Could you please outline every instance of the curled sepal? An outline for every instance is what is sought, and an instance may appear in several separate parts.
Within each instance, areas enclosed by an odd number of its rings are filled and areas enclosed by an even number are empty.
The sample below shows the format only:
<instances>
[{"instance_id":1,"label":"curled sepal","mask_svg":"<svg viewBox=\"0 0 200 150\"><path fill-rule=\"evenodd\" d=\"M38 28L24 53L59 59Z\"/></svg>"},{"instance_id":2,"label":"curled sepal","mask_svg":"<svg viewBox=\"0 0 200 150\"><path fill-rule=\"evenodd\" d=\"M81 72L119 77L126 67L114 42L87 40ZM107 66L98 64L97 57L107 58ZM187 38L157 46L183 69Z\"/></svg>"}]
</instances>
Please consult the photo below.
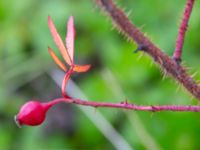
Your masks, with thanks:
<instances>
[{"instance_id":1,"label":"curled sepal","mask_svg":"<svg viewBox=\"0 0 200 150\"><path fill-rule=\"evenodd\" d=\"M64 45L62 40L58 32L57 31L57 30L50 16L48 16L48 25L51 32L53 38L55 42L63 57L66 62L70 65L72 64L72 61L67 50Z\"/></svg>"},{"instance_id":2,"label":"curled sepal","mask_svg":"<svg viewBox=\"0 0 200 150\"><path fill-rule=\"evenodd\" d=\"M92 66L88 64L86 65L75 65L73 69L73 71L81 73L82 72L87 72L91 67Z\"/></svg>"},{"instance_id":3,"label":"curled sepal","mask_svg":"<svg viewBox=\"0 0 200 150\"><path fill-rule=\"evenodd\" d=\"M48 103L42 103L38 101L33 100L31 101L30 101L24 104L21 108L19 112L15 117L16 124L20 127L23 125L27 125L32 126L40 125L45 119L47 110L51 107L50 106Z\"/></svg>"},{"instance_id":4,"label":"curled sepal","mask_svg":"<svg viewBox=\"0 0 200 150\"><path fill-rule=\"evenodd\" d=\"M48 50L55 63L64 71L66 72L67 71L67 67L63 64L54 52L49 46L48 49Z\"/></svg>"}]
</instances>

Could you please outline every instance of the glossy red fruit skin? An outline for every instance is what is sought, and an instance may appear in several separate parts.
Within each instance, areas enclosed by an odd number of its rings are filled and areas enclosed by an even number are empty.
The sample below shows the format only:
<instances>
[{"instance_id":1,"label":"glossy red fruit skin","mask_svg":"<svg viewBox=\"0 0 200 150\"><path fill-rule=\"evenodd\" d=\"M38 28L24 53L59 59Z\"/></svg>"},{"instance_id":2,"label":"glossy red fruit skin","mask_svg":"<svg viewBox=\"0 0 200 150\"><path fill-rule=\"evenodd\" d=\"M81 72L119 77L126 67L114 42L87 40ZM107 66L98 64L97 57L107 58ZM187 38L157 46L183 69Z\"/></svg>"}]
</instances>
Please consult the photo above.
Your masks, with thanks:
<instances>
[{"instance_id":1,"label":"glossy red fruit skin","mask_svg":"<svg viewBox=\"0 0 200 150\"><path fill-rule=\"evenodd\" d=\"M30 101L26 103L21 107L21 108L19 112L16 116L15 118L16 122L19 126L25 125L34 126L39 125L44 121L46 116L46 112L48 109L47 105L44 104L39 102L40 101Z\"/></svg>"}]
</instances>

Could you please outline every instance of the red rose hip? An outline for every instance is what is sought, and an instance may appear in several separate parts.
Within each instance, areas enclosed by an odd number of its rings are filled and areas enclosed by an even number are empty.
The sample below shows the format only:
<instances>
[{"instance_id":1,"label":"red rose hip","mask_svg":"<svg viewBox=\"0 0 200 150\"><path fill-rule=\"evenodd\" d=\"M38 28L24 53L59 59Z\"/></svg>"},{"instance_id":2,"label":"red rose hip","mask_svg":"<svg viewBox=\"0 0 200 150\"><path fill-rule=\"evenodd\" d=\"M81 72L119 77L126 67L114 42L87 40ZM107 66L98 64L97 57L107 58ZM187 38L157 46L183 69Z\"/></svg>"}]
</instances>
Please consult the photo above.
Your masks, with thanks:
<instances>
[{"instance_id":1,"label":"red rose hip","mask_svg":"<svg viewBox=\"0 0 200 150\"><path fill-rule=\"evenodd\" d=\"M49 103L41 103L38 101L30 101L26 103L21 107L21 108L18 114L15 116L15 120L18 126L21 127L21 125L28 125L33 126L40 125L45 119L46 113L50 106L50 105L47 104Z\"/></svg>"}]
</instances>

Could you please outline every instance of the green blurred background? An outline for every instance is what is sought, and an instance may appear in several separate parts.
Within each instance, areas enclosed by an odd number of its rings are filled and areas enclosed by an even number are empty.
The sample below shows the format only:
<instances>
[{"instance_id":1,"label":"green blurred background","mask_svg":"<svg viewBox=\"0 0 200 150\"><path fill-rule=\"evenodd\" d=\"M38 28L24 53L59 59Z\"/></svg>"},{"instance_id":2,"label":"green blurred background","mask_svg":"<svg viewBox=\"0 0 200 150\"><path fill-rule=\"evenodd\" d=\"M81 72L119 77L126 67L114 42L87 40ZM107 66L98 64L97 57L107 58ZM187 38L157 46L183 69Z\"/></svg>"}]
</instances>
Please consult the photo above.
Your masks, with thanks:
<instances>
[{"instance_id":1,"label":"green blurred background","mask_svg":"<svg viewBox=\"0 0 200 150\"><path fill-rule=\"evenodd\" d=\"M163 74L148 56L137 53L131 53L137 47L121 35L112 26L111 20L103 13L99 10L94 1L68 0L56 0L58 1L45 0L41 1L37 0L1 0L0 3L0 149L5 150L36 150L90 149L94 150L111 149L128 149L143 150L147 149L158 150L192 150L200 148L200 126L199 113L193 113L161 112L157 113L147 112L137 112L124 110L104 108L84 108L74 105L60 104L51 109L47 114L47 118L44 124L38 127L26 127L18 128L15 124L13 118L22 104L31 99L38 99L42 101L47 101L60 96L60 87L54 82L63 79L57 77L62 74L52 60L47 51L48 46L52 47L58 55L58 50L50 34L47 24L47 16L50 15L62 37L64 39L66 32L66 27L67 21L70 15L74 15L76 29L75 54L76 62L82 64L88 63L92 64L92 69L88 72L84 74L76 74L71 77L77 87L72 89L69 85L70 94L75 97L82 98L80 91L84 94L88 100L99 101L119 102L125 100L134 103L144 105L174 104L191 105L198 105L197 101L173 80L167 77L163 79ZM129 16L132 21L169 55L172 55L174 47L181 15L186 0L165 1L161 0L118 0L117 2L127 13L131 12ZM199 14L200 2L196 1L184 47L183 63L188 66L190 74L197 73L195 78L200 80L200 75L198 74L200 58L200 41L199 43L200 19ZM89 113L85 112L89 109Z\"/></svg>"}]
</instances>

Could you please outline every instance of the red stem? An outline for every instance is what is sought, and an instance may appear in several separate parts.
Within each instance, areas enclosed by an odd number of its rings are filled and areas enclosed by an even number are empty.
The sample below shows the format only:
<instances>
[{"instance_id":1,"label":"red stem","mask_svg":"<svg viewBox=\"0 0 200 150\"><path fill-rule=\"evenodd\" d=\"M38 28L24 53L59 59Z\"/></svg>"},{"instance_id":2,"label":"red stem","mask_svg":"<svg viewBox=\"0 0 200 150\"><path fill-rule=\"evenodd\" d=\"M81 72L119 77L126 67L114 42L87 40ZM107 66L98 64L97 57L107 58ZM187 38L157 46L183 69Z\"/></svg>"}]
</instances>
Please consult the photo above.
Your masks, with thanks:
<instances>
[{"instance_id":1,"label":"red stem","mask_svg":"<svg viewBox=\"0 0 200 150\"><path fill-rule=\"evenodd\" d=\"M68 81L70 77L73 72L73 65L72 65L69 70L65 75L63 80L61 89L62 95L63 97L68 98L70 97L66 94L66 90L65 89Z\"/></svg>"},{"instance_id":2,"label":"red stem","mask_svg":"<svg viewBox=\"0 0 200 150\"><path fill-rule=\"evenodd\" d=\"M110 15L113 20L123 32L131 38L140 46L142 45L144 51L154 58L155 62L156 62L169 74L173 76L177 80L185 86L185 88L193 94L196 98L200 99L200 86L187 74L185 70L182 66L178 65L166 55L157 47L146 37L144 35L141 31L130 22L123 12L118 8L116 6L111 0L96 0ZM51 106L61 102L72 103L80 105L95 107L100 107L119 108L132 110L145 111L151 111L155 112L160 111L181 111L200 112L200 106L190 106L166 105L158 106L160 105L148 106L131 104L126 101L119 103L101 102L87 101L79 99L70 98L65 92L66 84L70 76L73 71L72 67L66 74L63 81L62 88L62 94L65 98L59 98L55 99L47 104ZM180 49L176 51L175 50L174 59L180 58L185 34L187 27L188 22L193 6L194 0L188 0L185 10L184 15L179 32L179 35L177 41L176 49Z\"/></svg>"},{"instance_id":3,"label":"red stem","mask_svg":"<svg viewBox=\"0 0 200 150\"><path fill-rule=\"evenodd\" d=\"M178 112L185 111L196 112L200 112L200 106L192 106L174 105L155 105L149 106L139 105L131 104L126 101L124 101L120 103L101 102L87 101L79 99L69 98L57 98L50 102L49 102L52 107L54 105L61 102L72 103L80 105L95 107L95 108L100 107L118 108L128 109L129 110L146 111L151 111L155 112L160 111L180 111Z\"/></svg>"},{"instance_id":4,"label":"red stem","mask_svg":"<svg viewBox=\"0 0 200 150\"><path fill-rule=\"evenodd\" d=\"M174 52L173 57L177 62L180 62L181 60L182 51L184 42L185 36L187 30L188 24L192 10L194 2L196 1L194 0L187 0L187 1L183 15L183 16L179 29L178 36L176 42L176 47Z\"/></svg>"}]
</instances>

